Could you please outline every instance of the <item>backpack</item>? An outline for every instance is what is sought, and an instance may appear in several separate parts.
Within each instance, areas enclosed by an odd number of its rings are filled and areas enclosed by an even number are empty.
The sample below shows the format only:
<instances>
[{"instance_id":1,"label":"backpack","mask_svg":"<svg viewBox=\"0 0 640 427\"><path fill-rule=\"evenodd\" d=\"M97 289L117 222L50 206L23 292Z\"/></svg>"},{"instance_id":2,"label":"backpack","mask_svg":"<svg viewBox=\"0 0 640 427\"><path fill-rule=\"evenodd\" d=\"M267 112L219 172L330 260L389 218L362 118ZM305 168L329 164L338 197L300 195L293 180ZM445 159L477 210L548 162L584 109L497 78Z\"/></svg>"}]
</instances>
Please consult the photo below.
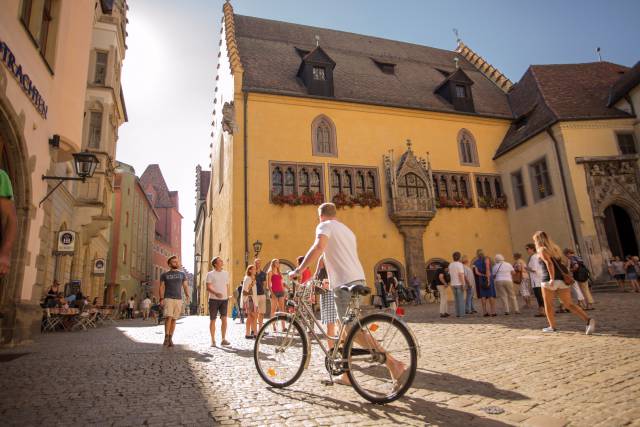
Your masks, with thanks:
<instances>
[{"instance_id":1,"label":"backpack","mask_svg":"<svg viewBox=\"0 0 640 427\"><path fill-rule=\"evenodd\" d=\"M514 266L514 271L512 274L512 279L513 283L518 284L522 284L523 274L522 264L517 262Z\"/></svg>"},{"instance_id":2,"label":"backpack","mask_svg":"<svg viewBox=\"0 0 640 427\"><path fill-rule=\"evenodd\" d=\"M590 278L590 273L587 267L582 262L578 262L578 269L573 273L574 279L578 282L587 282Z\"/></svg>"}]
</instances>

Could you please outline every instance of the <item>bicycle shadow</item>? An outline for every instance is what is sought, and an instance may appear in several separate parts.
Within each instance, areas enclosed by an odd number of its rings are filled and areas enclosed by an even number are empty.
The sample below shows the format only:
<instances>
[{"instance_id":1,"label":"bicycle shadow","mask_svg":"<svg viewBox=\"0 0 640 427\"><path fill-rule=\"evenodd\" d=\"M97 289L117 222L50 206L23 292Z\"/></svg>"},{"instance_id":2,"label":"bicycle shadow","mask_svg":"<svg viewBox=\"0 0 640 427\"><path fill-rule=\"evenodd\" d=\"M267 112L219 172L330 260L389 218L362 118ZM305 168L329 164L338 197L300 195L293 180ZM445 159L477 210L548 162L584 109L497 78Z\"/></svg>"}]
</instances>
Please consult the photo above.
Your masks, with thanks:
<instances>
[{"instance_id":1,"label":"bicycle shadow","mask_svg":"<svg viewBox=\"0 0 640 427\"><path fill-rule=\"evenodd\" d=\"M407 418L413 421L417 421L426 425L467 425L495 427L509 426L509 424L496 420L479 416L479 415L445 407L418 397L406 395L397 401L386 405L376 405L365 401L358 403L332 398L329 393L322 395L302 390L280 389L269 387L265 389L279 396L299 401L310 405L323 407L329 410L361 414L373 421L390 422L397 424L403 424L407 422Z\"/></svg>"},{"instance_id":2,"label":"bicycle shadow","mask_svg":"<svg viewBox=\"0 0 640 427\"><path fill-rule=\"evenodd\" d=\"M500 389L490 382L474 380L447 373L427 370L418 368L411 388L442 392L458 395L474 395L503 400L529 400L529 397L514 391Z\"/></svg>"}]
</instances>

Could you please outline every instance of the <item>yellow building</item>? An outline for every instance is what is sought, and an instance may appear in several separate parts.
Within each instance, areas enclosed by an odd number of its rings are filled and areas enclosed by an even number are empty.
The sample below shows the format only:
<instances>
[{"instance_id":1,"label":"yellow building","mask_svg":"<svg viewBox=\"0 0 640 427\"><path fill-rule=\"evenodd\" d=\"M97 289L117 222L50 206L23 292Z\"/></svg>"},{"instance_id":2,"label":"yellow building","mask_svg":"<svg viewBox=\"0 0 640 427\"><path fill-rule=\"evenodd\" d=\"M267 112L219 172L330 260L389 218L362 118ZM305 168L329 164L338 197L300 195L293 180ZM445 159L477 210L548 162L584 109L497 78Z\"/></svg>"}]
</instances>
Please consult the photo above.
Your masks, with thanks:
<instances>
[{"instance_id":1,"label":"yellow building","mask_svg":"<svg viewBox=\"0 0 640 427\"><path fill-rule=\"evenodd\" d=\"M68 291L79 284L85 295L102 297L103 269L108 247L110 172L116 137L115 131L124 119L124 107L119 89L119 66L124 55L124 29L126 4L124 0L103 1L99 0L7 0L2 2L0 20L0 168L7 170L14 187L18 224L18 238L13 250L9 275L0 282L1 344L11 344L26 340L39 331L42 313L39 302L53 280L58 280ZM93 150L101 160L94 179L87 182L50 180L43 180L43 175L77 179L72 155L86 149ZM101 49L114 49L108 64L107 81L103 88L86 88L93 85L95 52ZM107 100L99 130L89 122L93 104ZM122 40L111 43L105 34L113 30L114 23L119 27L115 31ZM117 97L97 94L101 90L112 91ZM90 145L94 141L100 141L100 148ZM72 244L58 246L69 238Z\"/></svg>"},{"instance_id":2,"label":"yellow building","mask_svg":"<svg viewBox=\"0 0 640 427\"><path fill-rule=\"evenodd\" d=\"M211 179L198 234L200 254L205 262L221 255L232 275L232 285L240 283L247 263L255 256L254 243L261 243L263 264L275 257L291 269L297 256L303 255L313 241L317 220L316 205L325 200L339 204L339 217L358 235L359 255L370 285L376 274L391 271L403 281L415 275L425 283L438 260L449 260L456 249L472 258L480 247L491 257L500 252L509 259L514 251L522 252L536 229L547 229L560 244L576 246L599 277L609 249L602 245L597 216L593 216L589 185L584 176L584 165L595 164L590 156L609 156L617 162L638 159L632 155L620 157L615 136L637 128L635 113L607 104L612 85L628 68L608 63L561 66L532 66L516 86L460 40L454 52L344 32L236 15L228 1L223 8L214 110ZM570 88L573 98L564 104L561 94ZM206 287L202 276L199 284L203 296ZM533 78L546 71L545 78ZM633 203L626 197L624 207Z\"/></svg>"}]
</instances>

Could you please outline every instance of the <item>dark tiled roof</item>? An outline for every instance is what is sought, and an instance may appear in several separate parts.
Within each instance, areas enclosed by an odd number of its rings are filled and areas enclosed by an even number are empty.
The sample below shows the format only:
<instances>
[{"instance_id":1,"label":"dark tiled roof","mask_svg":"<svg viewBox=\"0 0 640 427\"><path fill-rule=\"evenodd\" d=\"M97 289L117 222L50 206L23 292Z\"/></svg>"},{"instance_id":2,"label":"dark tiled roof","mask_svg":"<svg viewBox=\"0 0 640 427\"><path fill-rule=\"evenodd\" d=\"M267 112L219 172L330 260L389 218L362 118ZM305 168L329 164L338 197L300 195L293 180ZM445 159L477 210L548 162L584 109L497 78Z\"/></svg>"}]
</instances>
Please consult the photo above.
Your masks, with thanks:
<instances>
[{"instance_id":1,"label":"dark tiled roof","mask_svg":"<svg viewBox=\"0 0 640 427\"><path fill-rule=\"evenodd\" d=\"M161 171L158 164L151 164L146 169L139 179L144 189L153 186L157 196L153 207L160 208L168 208L173 207L178 208L171 193L178 193L169 191Z\"/></svg>"},{"instance_id":2,"label":"dark tiled roof","mask_svg":"<svg viewBox=\"0 0 640 427\"><path fill-rule=\"evenodd\" d=\"M616 103L635 87L640 84L640 60L628 71L624 74L612 85L607 106L611 106Z\"/></svg>"},{"instance_id":3,"label":"dark tiled roof","mask_svg":"<svg viewBox=\"0 0 640 427\"><path fill-rule=\"evenodd\" d=\"M604 62L581 64L539 65L530 66L520 81L509 91L509 101L516 119L511 126L496 153L496 158L541 132L558 120L579 120L625 118L631 117L627 112L606 106L610 88L628 68L621 65Z\"/></svg>"},{"instance_id":4,"label":"dark tiled roof","mask_svg":"<svg viewBox=\"0 0 640 427\"><path fill-rule=\"evenodd\" d=\"M209 171L205 171L201 170L200 173L199 190L198 188L199 192L200 199L206 199L209 188L211 176L211 172Z\"/></svg>"},{"instance_id":5,"label":"dark tiled roof","mask_svg":"<svg viewBox=\"0 0 640 427\"><path fill-rule=\"evenodd\" d=\"M357 102L447 112L456 112L451 104L434 94L434 90L446 77L438 69L449 72L455 71L454 57L458 57L460 66L474 83L472 91L476 113L482 115L512 118L506 95L457 52L339 31L312 27L245 16L234 15L236 39L244 72L243 86L247 91L268 92L286 95L311 97L296 75L302 60L299 51L312 51L315 46L315 35L320 36L320 46L336 64L334 71L334 100ZM395 64L395 74L385 74L374 61Z\"/></svg>"}]
</instances>

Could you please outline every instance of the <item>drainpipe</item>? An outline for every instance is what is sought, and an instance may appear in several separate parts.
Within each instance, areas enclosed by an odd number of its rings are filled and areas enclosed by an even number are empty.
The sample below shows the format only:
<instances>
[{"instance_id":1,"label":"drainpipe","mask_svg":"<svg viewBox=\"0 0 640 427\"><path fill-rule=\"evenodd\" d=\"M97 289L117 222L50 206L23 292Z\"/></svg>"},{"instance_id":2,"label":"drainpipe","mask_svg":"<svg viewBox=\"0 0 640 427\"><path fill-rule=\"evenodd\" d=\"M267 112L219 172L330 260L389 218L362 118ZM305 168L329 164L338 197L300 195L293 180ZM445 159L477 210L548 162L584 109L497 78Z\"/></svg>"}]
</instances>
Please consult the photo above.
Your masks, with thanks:
<instances>
[{"instance_id":1,"label":"drainpipe","mask_svg":"<svg viewBox=\"0 0 640 427\"><path fill-rule=\"evenodd\" d=\"M248 94L245 90L243 93L243 147L244 153L243 157L244 167L244 225L245 269L248 265L249 259L249 247L248 224L248 163L247 156L248 152L247 137L247 131L248 133L247 124L248 120L247 116L248 98Z\"/></svg>"},{"instance_id":2,"label":"drainpipe","mask_svg":"<svg viewBox=\"0 0 640 427\"><path fill-rule=\"evenodd\" d=\"M552 132L550 126L546 128L547 135L548 134L554 143L555 152L560 174L564 197L565 202L567 206L567 210L573 238L576 250L580 255L580 248L574 219L568 194L565 171L563 164L561 160L560 151L558 142Z\"/></svg>"}]
</instances>

